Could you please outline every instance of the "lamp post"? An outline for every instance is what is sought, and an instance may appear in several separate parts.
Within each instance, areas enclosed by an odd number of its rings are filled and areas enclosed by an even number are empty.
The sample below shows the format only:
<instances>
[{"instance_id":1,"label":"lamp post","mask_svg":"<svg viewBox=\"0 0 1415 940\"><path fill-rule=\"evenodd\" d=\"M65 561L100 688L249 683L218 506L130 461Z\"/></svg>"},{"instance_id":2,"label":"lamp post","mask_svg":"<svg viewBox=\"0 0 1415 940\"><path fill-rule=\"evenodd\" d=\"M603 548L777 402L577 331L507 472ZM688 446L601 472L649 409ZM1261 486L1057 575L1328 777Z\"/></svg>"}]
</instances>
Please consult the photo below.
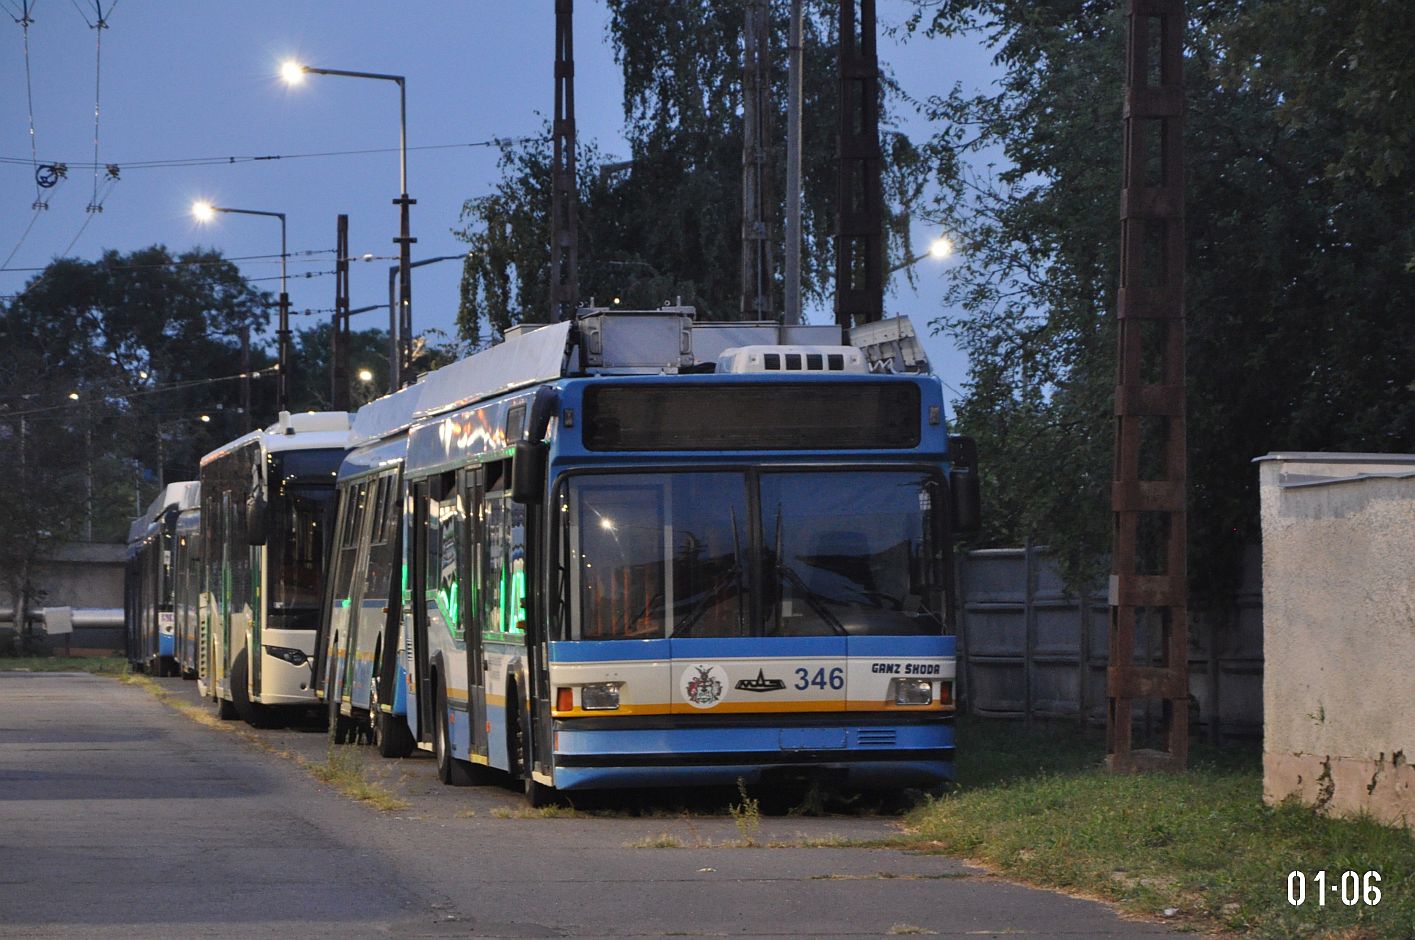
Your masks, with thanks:
<instances>
[{"instance_id":1,"label":"lamp post","mask_svg":"<svg viewBox=\"0 0 1415 940\"><path fill-rule=\"evenodd\" d=\"M406 104L406 81L404 76L360 71L320 68L287 61L281 67L282 78L290 85L301 83L305 74L310 74L392 81L398 85L400 101L400 196L393 201L400 207L400 235L394 240L400 246L399 311L396 331L390 330L397 338L397 355L390 360L390 387L395 389L403 384L403 373L410 363L412 323L411 308L411 274L410 247L416 240L410 236L409 207L417 201L408 197L407 176Z\"/></svg>"},{"instance_id":2,"label":"lamp post","mask_svg":"<svg viewBox=\"0 0 1415 940\"><path fill-rule=\"evenodd\" d=\"M281 235L280 262L281 266L279 306L279 325L277 333L278 351L278 411L289 411L288 390L290 333L289 326L289 300L287 288L287 264L286 213L279 212L220 207L204 202L197 202L192 205L193 214L200 221L208 221L217 213L225 213L269 217L279 219Z\"/></svg>"},{"instance_id":3,"label":"lamp post","mask_svg":"<svg viewBox=\"0 0 1415 940\"><path fill-rule=\"evenodd\" d=\"M389 391L395 391L402 384L410 384L410 377L406 375L411 369L411 333L395 332L395 328L411 330L410 318L406 325L399 323L395 315L394 278L402 272L405 280L409 269L445 261L464 259L468 254L459 254L433 257L413 262L408 261L406 255L400 259L400 265L389 267L388 301L390 340L389 365ZM406 378L406 382L399 381Z\"/></svg>"},{"instance_id":4,"label":"lamp post","mask_svg":"<svg viewBox=\"0 0 1415 940\"><path fill-rule=\"evenodd\" d=\"M954 243L945 236L940 236L931 243L928 251L895 265L889 269L888 274L894 273L918 263L928 258L932 258L936 260L945 260L954 253Z\"/></svg>"}]
</instances>

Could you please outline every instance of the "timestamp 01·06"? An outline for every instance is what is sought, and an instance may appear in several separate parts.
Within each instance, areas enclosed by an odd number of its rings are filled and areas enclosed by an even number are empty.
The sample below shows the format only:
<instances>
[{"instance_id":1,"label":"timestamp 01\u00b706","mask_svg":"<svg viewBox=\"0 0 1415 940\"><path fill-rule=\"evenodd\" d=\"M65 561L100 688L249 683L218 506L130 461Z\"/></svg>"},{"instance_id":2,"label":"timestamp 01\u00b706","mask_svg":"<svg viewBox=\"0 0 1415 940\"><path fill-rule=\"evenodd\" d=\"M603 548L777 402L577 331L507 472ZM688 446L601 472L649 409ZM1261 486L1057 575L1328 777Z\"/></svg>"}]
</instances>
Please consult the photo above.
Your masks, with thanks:
<instances>
[{"instance_id":1,"label":"timestamp 01\u00b706","mask_svg":"<svg viewBox=\"0 0 1415 940\"><path fill-rule=\"evenodd\" d=\"M1287 880L1287 900L1290 905L1300 907L1309 900L1308 885L1310 880L1312 888L1310 899L1319 906L1326 906L1329 894L1334 905L1338 899L1344 906L1353 906L1360 904L1373 907L1379 904L1382 896L1380 888L1381 876L1377 871L1358 872L1350 870L1330 874L1322 869L1309 875L1299 869L1289 872Z\"/></svg>"}]
</instances>

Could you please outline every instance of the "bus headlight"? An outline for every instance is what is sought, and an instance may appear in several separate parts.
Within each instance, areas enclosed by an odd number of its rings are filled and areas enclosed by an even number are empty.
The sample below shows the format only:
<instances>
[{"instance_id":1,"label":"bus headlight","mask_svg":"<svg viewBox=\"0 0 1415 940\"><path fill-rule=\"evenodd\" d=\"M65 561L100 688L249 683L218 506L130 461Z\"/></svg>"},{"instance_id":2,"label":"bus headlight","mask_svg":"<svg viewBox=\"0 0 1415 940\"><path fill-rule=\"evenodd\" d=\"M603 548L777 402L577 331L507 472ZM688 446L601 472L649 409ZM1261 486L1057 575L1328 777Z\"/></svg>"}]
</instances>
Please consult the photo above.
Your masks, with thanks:
<instances>
[{"instance_id":1,"label":"bus headlight","mask_svg":"<svg viewBox=\"0 0 1415 940\"><path fill-rule=\"evenodd\" d=\"M615 683L597 683L584 685L581 690L581 706L585 711L596 710L611 710L618 709L620 704L619 685Z\"/></svg>"},{"instance_id":2,"label":"bus headlight","mask_svg":"<svg viewBox=\"0 0 1415 940\"><path fill-rule=\"evenodd\" d=\"M263 650L268 654L296 666L304 665L310 658L300 649L265 645Z\"/></svg>"},{"instance_id":3,"label":"bus headlight","mask_svg":"<svg viewBox=\"0 0 1415 940\"><path fill-rule=\"evenodd\" d=\"M895 679L895 704L901 706L910 706L929 705L933 702L932 681L925 679Z\"/></svg>"}]
</instances>

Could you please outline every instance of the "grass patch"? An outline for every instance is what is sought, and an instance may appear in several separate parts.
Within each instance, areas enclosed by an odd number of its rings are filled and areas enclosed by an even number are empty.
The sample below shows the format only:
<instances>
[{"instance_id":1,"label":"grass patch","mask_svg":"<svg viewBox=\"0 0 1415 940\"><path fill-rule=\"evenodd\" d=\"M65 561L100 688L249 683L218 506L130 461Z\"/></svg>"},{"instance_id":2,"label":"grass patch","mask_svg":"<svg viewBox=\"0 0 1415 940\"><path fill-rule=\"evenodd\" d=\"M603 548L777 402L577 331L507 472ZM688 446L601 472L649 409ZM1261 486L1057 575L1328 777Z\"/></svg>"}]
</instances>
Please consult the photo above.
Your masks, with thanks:
<instances>
[{"instance_id":1,"label":"grass patch","mask_svg":"<svg viewBox=\"0 0 1415 940\"><path fill-rule=\"evenodd\" d=\"M747 847L754 847L758 844L756 839L761 823L760 803L757 799L749 797L744 781L739 777L738 786L741 803L729 805L729 811L740 834L740 843Z\"/></svg>"},{"instance_id":2,"label":"grass patch","mask_svg":"<svg viewBox=\"0 0 1415 940\"><path fill-rule=\"evenodd\" d=\"M406 808L410 804L394 795L384 787L366 777L359 756L348 747L330 747L325 763L313 763L289 752L279 755L288 757L303 765L314 778L333 787L340 792L354 800L366 803L384 812Z\"/></svg>"},{"instance_id":3,"label":"grass patch","mask_svg":"<svg viewBox=\"0 0 1415 940\"><path fill-rule=\"evenodd\" d=\"M129 665L125 657L119 656L91 657L0 657L0 672L85 672L104 675L126 675L129 671Z\"/></svg>"},{"instance_id":4,"label":"grass patch","mask_svg":"<svg viewBox=\"0 0 1415 940\"><path fill-rule=\"evenodd\" d=\"M558 818L575 818L583 815L572 807L554 804L541 807L525 807L515 808L504 806L496 806L489 812L492 817L500 819L535 819Z\"/></svg>"},{"instance_id":5,"label":"grass patch","mask_svg":"<svg viewBox=\"0 0 1415 940\"><path fill-rule=\"evenodd\" d=\"M1171 908L1179 920L1260 937L1407 938L1415 921L1415 839L1410 832L1370 821L1326 818L1301 805L1264 806L1261 797L1261 768L1255 751L1195 748L1189 773L1122 776L1104 772L1102 736L1057 725L1029 730L1008 722L960 721L959 786L913 811L907 822L917 847L969 857L1028 882L1103 897L1126 909L1152 915ZM1325 869L1330 885L1345 870L1380 872L1382 898L1377 906L1344 906L1337 895L1317 904L1310 875ZM1299 908L1287 903L1287 874L1299 869L1309 873L1308 903Z\"/></svg>"},{"instance_id":6,"label":"grass patch","mask_svg":"<svg viewBox=\"0 0 1415 940\"><path fill-rule=\"evenodd\" d=\"M623 844L627 848L683 848L687 845L678 837L670 833L665 832L652 836L648 836L641 839Z\"/></svg>"}]
</instances>

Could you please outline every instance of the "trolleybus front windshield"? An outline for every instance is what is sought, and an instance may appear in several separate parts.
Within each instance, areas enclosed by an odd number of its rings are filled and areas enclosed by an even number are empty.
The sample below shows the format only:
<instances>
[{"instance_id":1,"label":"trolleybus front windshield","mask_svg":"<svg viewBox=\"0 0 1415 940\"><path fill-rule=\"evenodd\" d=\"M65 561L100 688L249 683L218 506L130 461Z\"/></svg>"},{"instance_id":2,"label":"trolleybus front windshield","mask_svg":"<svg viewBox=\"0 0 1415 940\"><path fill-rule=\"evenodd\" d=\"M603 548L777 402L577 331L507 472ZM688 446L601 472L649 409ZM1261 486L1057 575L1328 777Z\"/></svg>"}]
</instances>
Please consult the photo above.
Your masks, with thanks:
<instances>
[{"instance_id":1,"label":"trolleybus front windshield","mask_svg":"<svg viewBox=\"0 0 1415 940\"><path fill-rule=\"evenodd\" d=\"M936 473L914 469L894 470L627 473L577 475L568 479L560 498L561 637L588 640L705 637L936 634L942 632L939 523L940 483Z\"/></svg>"},{"instance_id":2,"label":"trolleybus front windshield","mask_svg":"<svg viewBox=\"0 0 1415 940\"><path fill-rule=\"evenodd\" d=\"M341 450L280 451L270 456L270 588L271 595L270 626L275 628L314 629L318 623L319 607L322 601L322 574L331 531L335 492L334 477L343 455Z\"/></svg>"}]
</instances>

